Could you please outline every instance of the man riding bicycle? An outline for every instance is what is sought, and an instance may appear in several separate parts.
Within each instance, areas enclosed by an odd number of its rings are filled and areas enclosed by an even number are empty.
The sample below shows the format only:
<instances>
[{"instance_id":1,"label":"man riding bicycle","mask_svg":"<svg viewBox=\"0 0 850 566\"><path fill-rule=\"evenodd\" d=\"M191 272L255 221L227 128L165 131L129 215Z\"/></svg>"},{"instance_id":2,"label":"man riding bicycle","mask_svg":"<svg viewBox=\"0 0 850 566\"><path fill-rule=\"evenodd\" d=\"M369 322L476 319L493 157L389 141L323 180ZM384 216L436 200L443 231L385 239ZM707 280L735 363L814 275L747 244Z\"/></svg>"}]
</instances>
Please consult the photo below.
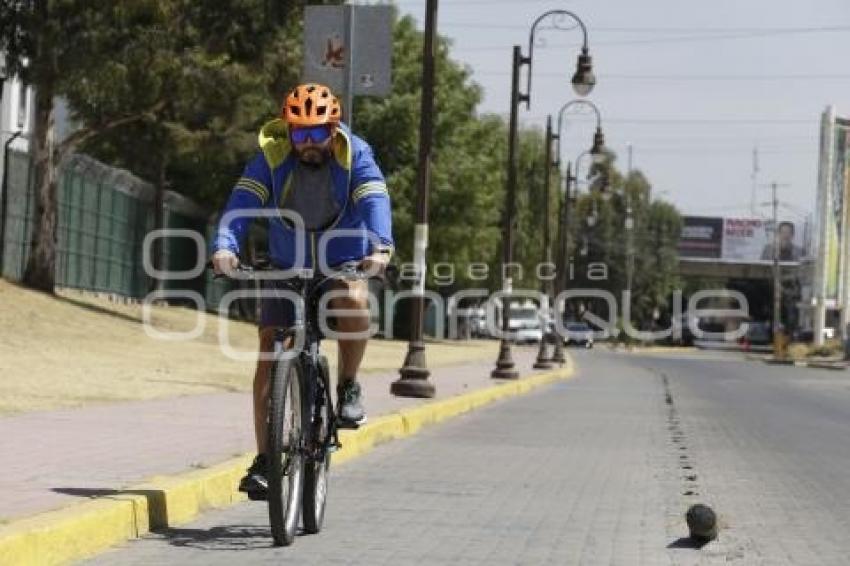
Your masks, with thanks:
<instances>
[{"instance_id":1,"label":"man riding bicycle","mask_svg":"<svg viewBox=\"0 0 850 566\"><path fill-rule=\"evenodd\" d=\"M390 200L384 178L367 143L353 134L341 120L341 104L328 87L317 84L301 84L291 91L286 98L279 118L265 124L259 134L259 151L248 163L230 196L213 242L213 267L217 273L228 273L237 268L240 245L252 220L251 209L278 209L282 214L269 220L269 252L272 265L281 269L335 266L345 262L358 261L362 269L375 273L384 270L393 250ZM365 350L367 339L339 339L338 392L337 415L340 427L356 428L366 420L357 375ZM241 492L265 491L267 487L267 419L271 360L261 355L256 368L253 386L254 425L258 454L239 486ZM366 280L338 280L336 287L344 292L330 300L330 308L352 311L337 319L335 328L341 335L366 332L369 328L368 289ZM292 302L273 298L262 298L259 330L259 350L267 354L273 352L275 329L293 325L295 306ZM289 221L293 216L300 217L300 222Z\"/></svg>"}]
</instances>

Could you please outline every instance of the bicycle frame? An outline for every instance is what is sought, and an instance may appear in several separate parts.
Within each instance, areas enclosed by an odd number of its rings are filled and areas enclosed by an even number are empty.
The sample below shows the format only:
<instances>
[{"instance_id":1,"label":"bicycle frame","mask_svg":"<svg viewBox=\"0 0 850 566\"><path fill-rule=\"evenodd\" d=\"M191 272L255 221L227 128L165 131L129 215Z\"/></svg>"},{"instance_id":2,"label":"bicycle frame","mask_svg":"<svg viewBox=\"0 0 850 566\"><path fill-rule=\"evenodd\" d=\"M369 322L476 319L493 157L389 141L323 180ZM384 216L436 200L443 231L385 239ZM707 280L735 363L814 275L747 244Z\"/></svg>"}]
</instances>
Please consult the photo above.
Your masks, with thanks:
<instances>
[{"instance_id":1,"label":"bicycle frame","mask_svg":"<svg viewBox=\"0 0 850 566\"><path fill-rule=\"evenodd\" d=\"M264 279L264 283L272 287L279 287L297 293L300 299L300 305L296 305L293 323L289 329L279 328L275 329L274 346L275 359L279 360L285 350L285 342L289 336L295 343L299 334L303 339L303 346L297 357L297 362L305 375L306 399L313 412L312 416L320 415L322 404L326 402L332 413L331 384L329 375L323 376L320 367L320 346L322 335L318 321L318 304L321 292L332 281L344 277L350 279L362 278L364 274L358 270L355 264L346 264L341 271L318 279L312 270L299 270L296 276L281 280L273 279ZM314 430L308 431L305 444L306 456L321 462L326 454L341 447L335 420L330 418L325 438L319 439L313 438Z\"/></svg>"}]
</instances>

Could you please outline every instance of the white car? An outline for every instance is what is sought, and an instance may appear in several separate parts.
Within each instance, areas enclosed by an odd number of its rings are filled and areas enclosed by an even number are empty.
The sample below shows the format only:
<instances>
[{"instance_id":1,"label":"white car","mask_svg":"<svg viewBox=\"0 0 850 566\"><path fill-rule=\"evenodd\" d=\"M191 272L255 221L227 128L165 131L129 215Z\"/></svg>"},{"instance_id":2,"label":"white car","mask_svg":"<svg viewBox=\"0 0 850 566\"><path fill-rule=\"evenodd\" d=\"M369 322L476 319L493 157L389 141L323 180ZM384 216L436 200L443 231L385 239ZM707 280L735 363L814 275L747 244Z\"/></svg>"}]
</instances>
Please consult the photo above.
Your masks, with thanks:
<instances>
[{"instance_id":1,"label":"white car","mask_svg":"<svg viewBox=\"0 0 850 566\"><path fill-rule=\"evenodd\" d=\"M571 322L565 322L565 328L566 332L563 338L565 347L574 344L578 346L582 346L588 349L592 348L594 343L593 337L594 333L590 326L586 323L582 322Z\"/></svg>"},{"instance_id":2,"label":"white car","mask_svg":"<svg viewBox=\"0 0 850 566\"><path fill-rule=\"evenodd\" d=\"M538 309L533 308L520 308L511 310L511 317L509 321L509 329L513 336L513 341L519 343L539 343L543 338L543 329Z\"/></svg>"}]
</instances>

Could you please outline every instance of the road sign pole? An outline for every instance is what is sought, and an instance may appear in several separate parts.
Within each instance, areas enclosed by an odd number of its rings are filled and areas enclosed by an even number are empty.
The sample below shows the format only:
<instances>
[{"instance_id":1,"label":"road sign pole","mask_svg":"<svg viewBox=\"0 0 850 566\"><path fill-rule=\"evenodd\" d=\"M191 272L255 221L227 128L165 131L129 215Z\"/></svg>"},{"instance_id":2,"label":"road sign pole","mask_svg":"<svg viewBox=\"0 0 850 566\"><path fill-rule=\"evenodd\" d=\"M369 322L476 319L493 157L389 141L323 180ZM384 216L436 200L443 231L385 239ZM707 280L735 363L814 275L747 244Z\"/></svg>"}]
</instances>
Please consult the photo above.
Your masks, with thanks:
<instances>
[{"instance_id":1,"label":"road sign pole","mask_svg":"<svg viewBox=\"0 0 850 566\"><path fill-rule=\"evenodd\" d=\"M356 7L352 5L345 5L345 40L346 50L344 80L344 95L343 118L353 132L353 111L354 89L354 61L355 21Z\"/></svg>"}]
</instances>

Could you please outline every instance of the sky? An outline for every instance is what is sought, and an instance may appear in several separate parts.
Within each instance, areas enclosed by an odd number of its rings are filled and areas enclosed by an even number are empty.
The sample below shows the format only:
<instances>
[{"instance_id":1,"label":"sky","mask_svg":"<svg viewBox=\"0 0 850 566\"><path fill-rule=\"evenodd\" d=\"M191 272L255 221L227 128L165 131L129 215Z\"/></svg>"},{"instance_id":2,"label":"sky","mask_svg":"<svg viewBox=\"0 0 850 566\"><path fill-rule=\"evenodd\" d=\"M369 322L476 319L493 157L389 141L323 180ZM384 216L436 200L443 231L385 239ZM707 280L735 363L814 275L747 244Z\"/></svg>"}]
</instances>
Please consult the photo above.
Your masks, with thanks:
<instances>
[{"instance_id":1,"label":"sky","mask_svg":"<svg viewBox=\"0 0 850 566\"><path fill-rule=\"evenodd\" d=\"M752 204L754 147L758 147L757 206L759 215L769 215L770 183L777 182L783 217L795 220L815 211L820 117L827 105L835 104L839 115L850 116L850 2L846 0L574 0L440 0L437 31L453 41L452 58L468 66L485 93L480 111L509 114L511 49L519 43L527 56L530 27L536 18L552 8L574 11L586 24L597 83L589 98L601 109L607 146L618 154L618 165L625 170L628 144L633 146L633 166L643 171L653 185L653 194L673 202L683 213L713 216L749 216ZM534 47L531 109L520 108L521 123L544 127L547 114L556 114L563 104L575 98L570 83L582 34L576 30L539 30L536 37L547 44ZM590 147L595 121L591 115L568 116L562 138L564 163ZM402 12L424 22L425 0L394 0Z\"/></svg>"}]
</instances>

